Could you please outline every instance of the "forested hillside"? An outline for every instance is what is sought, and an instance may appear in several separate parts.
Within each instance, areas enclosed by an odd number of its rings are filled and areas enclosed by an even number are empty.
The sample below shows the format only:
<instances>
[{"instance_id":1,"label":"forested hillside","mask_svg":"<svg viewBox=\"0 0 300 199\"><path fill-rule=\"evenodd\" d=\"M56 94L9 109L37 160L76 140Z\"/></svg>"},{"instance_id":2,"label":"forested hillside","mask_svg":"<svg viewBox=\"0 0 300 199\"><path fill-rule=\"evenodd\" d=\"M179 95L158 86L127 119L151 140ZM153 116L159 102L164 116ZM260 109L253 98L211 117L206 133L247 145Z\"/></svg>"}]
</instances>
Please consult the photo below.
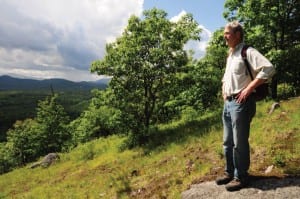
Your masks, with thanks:
<instances>
[{"instance_id":1,"label":"forested hillside","mask_svg":"<svg viewBox=\"0 0 300 199\"><path fill-rule=\"evenodd\" d=\"M0 131L0 142L6 140L6 133L8 129L12 127L14 123L18 120L22 121L28 118L34 118L36 115L36 109L39 101L45 100L47 96L51 96L51 91L49 90L44 91L38 90L28 90L24 91L20 90L11 90L9 91L1 91L0 94ZM75 91L68 90L70 91L64 91L59 92L59 102L65 109L70 118L73 119L77 118L83 110L87 108L89 103L92 96L91 90L73 90Z\"/></svg>"},{"instance_id":2,"label":"forested hillside","mask_svg":"<svg viewBox=\"0 0 300 199\"><path fill-rule=\"evenodd\" d=\"M0 76L0 142L7 140L6 139L6 131L18 120L23 120L27 118L32 118L36 116L36 109L39 101L44 100L47 96L51 96L54 93L60 94L59 95L58 101L65 109L70 118L74 119L78 117L82 111L86 109L92 96L91 90L96 89L104 89L107 87L109 79L104 79L93 82L76 82L60 79L36 80L15 78L7 76Z\"/></svg>"}]
</instances>

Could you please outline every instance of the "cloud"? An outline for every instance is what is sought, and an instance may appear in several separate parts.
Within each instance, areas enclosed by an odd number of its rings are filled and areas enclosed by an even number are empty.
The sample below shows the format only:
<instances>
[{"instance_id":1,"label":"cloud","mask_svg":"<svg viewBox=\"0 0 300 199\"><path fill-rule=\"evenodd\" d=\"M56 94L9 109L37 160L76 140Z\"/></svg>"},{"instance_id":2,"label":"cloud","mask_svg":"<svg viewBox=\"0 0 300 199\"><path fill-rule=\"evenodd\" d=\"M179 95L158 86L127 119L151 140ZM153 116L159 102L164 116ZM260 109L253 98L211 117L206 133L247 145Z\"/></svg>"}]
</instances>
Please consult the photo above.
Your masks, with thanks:
<instances>
[{"instance_id":1,"label":"cloud","mask_svg":"<svg viewBox=\"0 0 300 199\"><path fill-rule=\"evenodd\" d=\"M74 0L70 1L64 0L28 0L24 1L16 0L1 0L0 13L0 75L10 75L18 77L27 77L39 79L52 78L63 78L75 81L92 80L99 79L98 75L91 74L89 71L91 62L95 60L100 59L104 56L106 43L111 41L120 36L127 24L128 18L132 15L141 16L143 9L144 0ZM201 41L189 41L185 48L195 51L194 58L200 58L204 55L208 40L211 36L211 32L204 27L200 26L203 30L201 34ZM183 11L171 19L176 21L180 17L187 12Z\"/></svg>"},{"instance_id":2,"label":"cloud","mask_svg":"<svg viewBox=\"0 0 300 199\"><path fill-rule=\"evenodd\" d=\"M182 10L178 15L174 16L169 20L172 22L176 22L180 20L181 18L182 17L188 13L184 10Z\"/></svg>"},{"instance_id":3,"label":"cloud","mask_svg":"<svg viewBox=\"0 0 300 199\"><path fill-rule=\"evenodd\" d=\"M202 25L199 25L199 29L200 27L202 31L200 35L200 41L191 40L187 42L187 43L184 47L184 49L188 51L191 50L194 52L193 57L194 59L198 59L202 58L205 54L206 50L206 48L210 39L212 36L212 35L211 31L206 28ZM182 10L178 15L171 18L170 21L175 22L179 20L180 18L186 14L187 14L186 11Z\"/></svg>"},{"instance_id":4,"label":"cloud","mask_svg":"<svg viewBox=\"0 0 300 199\"><path fill-rule=\"evenodd\" d=\"M191 50L194 52L193 57L194 59L198 59L202 58L205 54L206 52L206 48L210 39L212 36L212 35L211 31L206 28L202 25L199 25L199 26L202 30L202 31L200 35L200 41L191 40L186 44L184 48L187 50Z\"/></svg>"},{"instance_id":5,"label":"cloud","mask_svg":"<svg viewBox=\"0 0 300 199\"><path fill-rule=\"evenodd\" d=\"M16 76L29 76L35 78L64 78L76 81L89 80L95 80L96 76L89 73L90 63L95 60L103 57L105 50L105 44L112 39L119 36L127 24L128 19L132 14L140 16L142 12L143 0L74 0L70 1L52 0L28 0L24 1L14 0L2 0L0 10L0 75L4 74L8 74Z\"/></svg>"}]
</instances>

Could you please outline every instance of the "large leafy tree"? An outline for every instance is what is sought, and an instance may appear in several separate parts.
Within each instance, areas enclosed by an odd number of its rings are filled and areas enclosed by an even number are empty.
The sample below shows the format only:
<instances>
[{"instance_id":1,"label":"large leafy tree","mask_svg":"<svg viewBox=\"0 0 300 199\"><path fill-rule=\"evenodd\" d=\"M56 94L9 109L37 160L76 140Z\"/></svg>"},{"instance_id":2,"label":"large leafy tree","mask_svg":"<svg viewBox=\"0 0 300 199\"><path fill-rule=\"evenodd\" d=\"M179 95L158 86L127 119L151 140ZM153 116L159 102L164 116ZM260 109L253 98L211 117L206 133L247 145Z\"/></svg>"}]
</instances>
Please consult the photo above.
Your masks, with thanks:
<instances>
[{"instance_id":1,"label":"large leafy tree","mask_svg":"<svg viewBox=\"0 0 300 199\"><path fill-rule=\"evenodd\" d=\"M200 31L198 25L190 14L184 15L178 22L172 22L167 19L167 13L161 10L155 8L144 12L144 17L141 19L133 15L129 20L127 27L121 36L113 43L107 44L106 49L106 56L101 60L96 61L92 63L91 71L99 74L112 76L110 86L116 98L114 106L122 112L123 123L127 125L136 141L138 145L143 142L150 127L159 121L156 116L159 111L163 109L164 104L170 99L171 93L175 91L176 73L187 64L188 60L187 54L183 49L185 43L191 39L198 40Z\"/></svg>"},{"instance_id":2,"label":"large leafy tree","mask_svg":"<svg viewBox=\"0 0 300 199\"><path fill-rule=\"evenodd\" d=\"M269 57L276 66L277 74L273 82L273 97L276 97L276 89L277 83L285 82L291 84L299 89L300 70L299 63L299 56L293 56L300 53L300 0L249 0L245 1L227 0L225 3L225 8L224 17L230 21L235 19L243 22L247 33L247 42L253 45Z\"/></svg>"}]
</instances>

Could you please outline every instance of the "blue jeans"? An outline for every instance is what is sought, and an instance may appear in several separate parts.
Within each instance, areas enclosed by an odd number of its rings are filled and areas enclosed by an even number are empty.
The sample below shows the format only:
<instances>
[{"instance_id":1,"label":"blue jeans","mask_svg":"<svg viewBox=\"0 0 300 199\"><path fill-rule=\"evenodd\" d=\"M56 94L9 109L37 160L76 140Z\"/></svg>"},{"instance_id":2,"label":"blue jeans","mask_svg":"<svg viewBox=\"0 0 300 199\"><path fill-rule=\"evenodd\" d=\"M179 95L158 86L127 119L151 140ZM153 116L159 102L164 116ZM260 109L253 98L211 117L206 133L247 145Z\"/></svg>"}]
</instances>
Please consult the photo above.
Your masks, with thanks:
<instances>
[{"instance_id":1,"label":"blue jeans","mask_svg":"<svg viewBox=\"0 0 300 199\"><path fill-rule=\"evenodd\" d=\"M250 124L252 119L255 114L256 110L256 104L255 100L251 94L246 101L242 103L237 103L234 99L230 101L226 99L224 106L222 118L223 120L224 131L223 144L225 157L226 161L225 172L230 175L238 179L242 179L248 177L248 171L250 164L250 149L248 138L249 140Z\"/></svg>"}]
</instances>

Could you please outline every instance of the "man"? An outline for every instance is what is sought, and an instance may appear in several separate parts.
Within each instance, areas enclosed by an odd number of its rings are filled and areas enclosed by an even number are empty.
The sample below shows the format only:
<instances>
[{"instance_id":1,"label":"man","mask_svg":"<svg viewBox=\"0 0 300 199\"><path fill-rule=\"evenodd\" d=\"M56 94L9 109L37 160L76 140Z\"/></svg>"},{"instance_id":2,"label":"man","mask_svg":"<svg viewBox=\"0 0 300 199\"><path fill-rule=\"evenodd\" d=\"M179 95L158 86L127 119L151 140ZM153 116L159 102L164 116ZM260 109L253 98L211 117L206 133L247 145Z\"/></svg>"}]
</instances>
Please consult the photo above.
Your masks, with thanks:
<instances>
[{"instance_id":1,"label":"man","mask_svg":"<svg viewBox=\"0 0 300 199\"><path fill-rule=\"evenodd\" d=\"M275 71L271 63L261 54L255 49L251 47L247 48L246 55L247 59L251 67L251 71L254 77L253 81L242 58L241 52L244 45L243 40L244 34L242 26L238 22L234 21L227 24L224 30L224 37L229 48L229 54L227 60L225 72L222 81L222 92L224 100L224 106L222 118L224 127L223 144L226 163L225 168L225 175L216 179L216 183L219 185L226 184L225 188L229 191L236 191L246 186L248 182L248 171L250 164L250 154L248 138L249 138L250 126L251 121L256 111L256 103L252 94L255 90L255 88L270 78L271 78Z\"/></svg>"}]
</instances>

